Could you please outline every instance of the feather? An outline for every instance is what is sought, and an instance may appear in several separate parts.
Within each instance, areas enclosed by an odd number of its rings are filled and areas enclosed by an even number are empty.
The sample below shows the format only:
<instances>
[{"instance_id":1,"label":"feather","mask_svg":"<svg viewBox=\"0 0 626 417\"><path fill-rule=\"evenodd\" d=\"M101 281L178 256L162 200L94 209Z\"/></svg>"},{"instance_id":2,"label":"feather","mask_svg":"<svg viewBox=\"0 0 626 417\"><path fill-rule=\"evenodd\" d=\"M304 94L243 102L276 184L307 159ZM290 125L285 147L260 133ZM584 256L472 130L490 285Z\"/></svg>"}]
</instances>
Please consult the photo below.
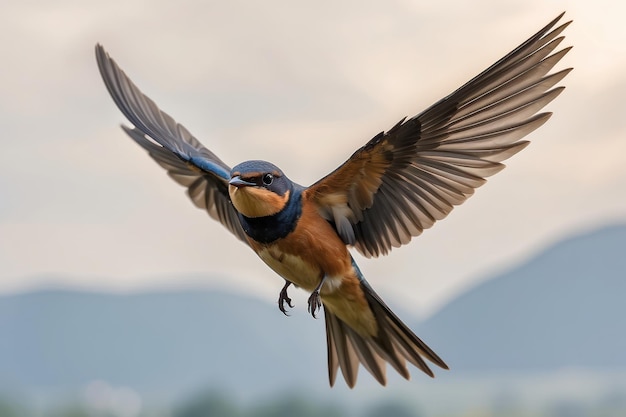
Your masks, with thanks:
<instances>
[{"instance_id":1,"label":"feather","mask_svg":"<svg viewBox=\"0 0 626 417\"><path fill-rule=\"evenodd\" d=\"M344 164L305 190L304 197L317 204L321 214L334 213L333 221L344 241L368 257L385 254L392 248L405 244L451 212L454 206L461 204L492 175L504 169L502 162L528 145L523 138L547 121L551 113L538 113L563 91L563 87L555 87L572 69L566 69L548 74L571 48L558 49L564 38L561 34L570 22L555 27L562 14L518 47L457 90L416 116L399 122L386 132L380 133L355 152Z\"/></svg>"}]
</instances>

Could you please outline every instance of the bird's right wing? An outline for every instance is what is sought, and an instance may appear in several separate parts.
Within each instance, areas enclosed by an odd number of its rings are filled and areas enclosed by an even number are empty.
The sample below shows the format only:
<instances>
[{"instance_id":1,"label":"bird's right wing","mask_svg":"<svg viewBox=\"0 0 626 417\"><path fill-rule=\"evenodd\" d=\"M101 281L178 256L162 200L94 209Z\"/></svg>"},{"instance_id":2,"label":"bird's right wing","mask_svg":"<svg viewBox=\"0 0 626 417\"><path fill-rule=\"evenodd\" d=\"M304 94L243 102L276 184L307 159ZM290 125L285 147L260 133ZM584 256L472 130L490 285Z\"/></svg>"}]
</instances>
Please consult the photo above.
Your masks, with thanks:
<instances>
[{"instance_id":1,"label":"bird's right wing","mask_svg":"<svg viewBox=\"0 0 626 417\"><path fill-rule=\"evenodd\" d=\"M110 94L117 106L135 127L121 126L127 134L149 153L152 158L167 171L170 177L188 189L188 194L196 206L206 210L211 217L219 221L241 240L247 242L245 233L240 224L237 213L232 204L228 192L228 182L230 178L230 167L205 147L184 127L163 111L148 97L144 95L109 56L99 43L96 47L96 57L101 75Z\"/></svg>"}]
</instances>

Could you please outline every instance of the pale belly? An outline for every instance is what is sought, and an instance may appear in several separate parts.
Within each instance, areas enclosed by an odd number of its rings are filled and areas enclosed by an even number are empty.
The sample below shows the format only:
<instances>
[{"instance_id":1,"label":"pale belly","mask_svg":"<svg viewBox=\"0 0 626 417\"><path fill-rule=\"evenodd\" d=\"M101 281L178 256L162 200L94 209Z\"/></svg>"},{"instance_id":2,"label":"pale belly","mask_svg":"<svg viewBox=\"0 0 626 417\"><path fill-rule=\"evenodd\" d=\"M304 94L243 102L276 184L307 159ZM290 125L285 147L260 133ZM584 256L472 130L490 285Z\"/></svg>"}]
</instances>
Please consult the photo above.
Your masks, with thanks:
<instances>
[{"instance_id":1,"label":"pale belly","mask_svg":"<svg viewBox=\"0 0 626 417\"><path fill-rule=\"evenodd\" d=\"M271 268L282 277L297 286L311 292L318 286L325 274L321 268L306 261L297 255L291 254L278 248L275 244L261 249L258 253L259 257ZM328 276L321 290L321 295L332 293L341 285L342 277L338 276Z\"/></svg>"},{"instance_id":2,"label":"pale belly","mask_svg":"<svg viewBox=\"0 0 626 417\"><path fill-rule=\"evenodd\" d=\"M322 267L306 260L299 256L289 252L290 246L283 246L275 244L260 248L257 252L261 259L271 268L285 279L310 293L318 286L324 276L327 276L320 290L320 295L325 308L334 314L360 334L365 336L375 335L377 330L376 322L360 287L360 283L356 277L350 264L345 267L343 274L337 271L331 275L325 273ZM336 260L341 257L334 255Z\"/></svg>"}]
</instances>

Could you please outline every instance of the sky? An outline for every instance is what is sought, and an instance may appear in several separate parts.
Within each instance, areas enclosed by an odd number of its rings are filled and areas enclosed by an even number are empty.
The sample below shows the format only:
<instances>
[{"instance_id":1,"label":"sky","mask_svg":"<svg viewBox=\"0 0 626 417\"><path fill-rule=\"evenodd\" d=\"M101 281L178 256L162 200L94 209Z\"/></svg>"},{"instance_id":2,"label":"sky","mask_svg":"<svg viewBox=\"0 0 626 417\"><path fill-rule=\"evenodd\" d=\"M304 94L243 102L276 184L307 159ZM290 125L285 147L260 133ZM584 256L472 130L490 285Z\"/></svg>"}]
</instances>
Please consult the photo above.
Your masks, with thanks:
<instances>
[{"instance_id":1,"label":"sky","mask_svg":"<svg viewBox=\"0 0 626 417\"><path fill-rule=\"evenodd\" d=\"M564 45L575 47L556 68L575 67L562 83L567 90L546 108L555 113L548 123L528 137L533 144L507 162L507 168L492 178L471 199L410 243L377 260L354 255L369 281L389 303L426 315L461 291L524 260L558 240L597 227L626 220L626 130L623 94L626 89L626 29L622 22L626 7L615 1L520 1L428 2L401 0L369 2L343 0L307 2L272 0L262 2L158 1L3 1L0 17L0 216L0 294L56 285L93 290L126 291L194 285L236 290L274 302L283 283L250 250L190 202L184 192L118 126L126 122L106 92L97 70L93 49L99 41L142 90L231 166L248 159L266 159L276 164L293 180L306 186L329 173L378 132L391 128L401 117L415 115L492 64L564 10L575 23L566 29ZM303 308L307 295L299 294L295 303Z\"/></svg>"}]
</instances>

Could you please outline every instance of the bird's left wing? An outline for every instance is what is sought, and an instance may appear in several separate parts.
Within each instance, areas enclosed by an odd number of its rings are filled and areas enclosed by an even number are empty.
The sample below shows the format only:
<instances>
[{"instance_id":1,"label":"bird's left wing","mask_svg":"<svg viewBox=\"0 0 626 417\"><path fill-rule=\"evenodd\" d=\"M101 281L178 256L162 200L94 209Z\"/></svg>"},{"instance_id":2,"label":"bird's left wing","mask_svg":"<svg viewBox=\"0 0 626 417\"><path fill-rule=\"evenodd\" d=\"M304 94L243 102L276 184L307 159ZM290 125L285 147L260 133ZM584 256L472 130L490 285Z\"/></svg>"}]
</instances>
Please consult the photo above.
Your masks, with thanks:
<instances>
[{"instance_id":1,"label":"bird's left wing","mask_svg":"<svg viewBox=\"0 0 626 417\"><path fill-rule=\"evenodd\" d=\"M519 140L549 119L550 113L536 113L563 91L563 87L552 88L572 69L546 75L571 48L554 51L562 40L560 34L570 22L563 24L551 31L563 15L560 15L546 26L503 58L448 96L413 118L401 121L388 131L379 134L358 150L340 167L305 190L303 196L316 204L321 215L332 222L345 243L355 246L358 251L369 257L387 253L392 248L405 244L448 214L455 206L464 202L490 176L500 171L504 166L501 162L523 149L529 142Z\"/></svg>"},{"instance_id":2,"label":"bird's left wing","mask_svg":"<svg viewBox=\"0 0 626 417\"><path fill-rule=\"evenodd\" d=\"M143 94L119 67L99 43L96 47L96 57L101 75L110 94L117 106L134 126L134 128L122 127L127 134L148 152L153 159L164 168L175 181L188 188L188 194L196 206L206 210L211 217L219 221L241 240L247 242L245 233L242 228L228 193L228 182L230 178L230 168L196 139L188 130L163 111L148 97Z\"/></svg>"}]
</instances>

